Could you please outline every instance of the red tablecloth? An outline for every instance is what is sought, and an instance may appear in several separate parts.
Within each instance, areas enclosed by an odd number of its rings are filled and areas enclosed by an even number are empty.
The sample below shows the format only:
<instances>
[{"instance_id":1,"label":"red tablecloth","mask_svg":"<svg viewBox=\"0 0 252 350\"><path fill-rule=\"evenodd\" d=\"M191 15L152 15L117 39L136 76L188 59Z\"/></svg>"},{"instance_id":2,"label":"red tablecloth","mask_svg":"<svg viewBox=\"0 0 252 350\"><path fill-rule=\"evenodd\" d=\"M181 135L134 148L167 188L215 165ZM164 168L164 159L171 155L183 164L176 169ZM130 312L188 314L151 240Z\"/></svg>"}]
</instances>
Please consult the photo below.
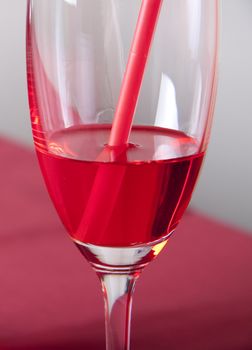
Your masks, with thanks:
<instances>
[{"instance_id":1,"label":"red tablecloth","mask_svg":"<svg viewBox=\"0 0 252 350\"><path fill-rule=\"evenodd\" d=\"M29 150L0 138L1 189L0 204L0 349L10 350L19 349L45 350L52 349L86 349L90 350L104 349L103 301L98 280L88 264L70 241L57 217L43 185L34 154ZM132 349L195 350L252 350L252 241L251 237L239 231L215 222L193 212L188 212L167 247L155 261L146 268L137 284L134 301L132 331Z\"/></svg>"}]
</instances>

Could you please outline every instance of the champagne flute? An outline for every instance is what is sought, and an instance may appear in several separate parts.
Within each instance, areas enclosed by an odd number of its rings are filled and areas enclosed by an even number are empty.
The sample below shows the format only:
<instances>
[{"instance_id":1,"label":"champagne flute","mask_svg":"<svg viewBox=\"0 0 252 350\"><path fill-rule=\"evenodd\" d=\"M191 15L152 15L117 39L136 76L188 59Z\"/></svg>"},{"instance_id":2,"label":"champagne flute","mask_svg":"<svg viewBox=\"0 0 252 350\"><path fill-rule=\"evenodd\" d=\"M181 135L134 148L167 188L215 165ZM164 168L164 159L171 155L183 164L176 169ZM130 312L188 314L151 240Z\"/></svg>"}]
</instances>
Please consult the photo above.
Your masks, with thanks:
<instances>
[{"instance_id":1,"label":"champagne flute","mask_svg":"<svg viewBox=\"0 0 252 350\"><path fill-rule=\"evenodd\" d=\"M99 276L105 300L106 350L126 350L130 348L130 327L132 295L136 281L144 267L160 253L177 226L190 200L207 147L216 94L216 76L218 33L218 0L162 0L161 5L139 95L128 90L137 103L134 107L134 118L128 141L124 147L110 147L111 129L116 112L126 65L135 31L139 21L142 7L158 0L28 0L27 21L27 73L31 122L35 146L40 166L47 188L58 214L71 238Z\"/></svg>"}]
</instances>

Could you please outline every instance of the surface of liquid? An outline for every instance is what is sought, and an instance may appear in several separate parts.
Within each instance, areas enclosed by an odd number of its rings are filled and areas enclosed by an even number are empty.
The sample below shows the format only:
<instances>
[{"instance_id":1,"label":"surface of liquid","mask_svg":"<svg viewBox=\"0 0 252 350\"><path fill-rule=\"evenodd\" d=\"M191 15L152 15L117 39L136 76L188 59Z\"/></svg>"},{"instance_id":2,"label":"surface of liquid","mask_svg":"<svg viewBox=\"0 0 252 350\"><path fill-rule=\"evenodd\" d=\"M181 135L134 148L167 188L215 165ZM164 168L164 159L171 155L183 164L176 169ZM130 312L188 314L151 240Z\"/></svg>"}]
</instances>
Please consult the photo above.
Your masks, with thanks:
<instances>
[{"instance_id":1,"label":"surface of liquid","mask_svg":"<svg viewBox=\"0 0 252 350\"><path fill-rule=\"evenodd\" d=\"M61 219L72 238L77 241L101 246L124 247L148 243L162 238L174 230L188 205L201 165L204 153L197 153L198 147L196 140L176 131L153 127L133 127L130 138L130 145L127 149L123 148L111 149L105 146L109 137L110 127L105 125L96 125L87 127L74 127L52 134L47 141L47 147L37 147L37 152L40 164L48 190Z\"/></svg>"}]
</instances>

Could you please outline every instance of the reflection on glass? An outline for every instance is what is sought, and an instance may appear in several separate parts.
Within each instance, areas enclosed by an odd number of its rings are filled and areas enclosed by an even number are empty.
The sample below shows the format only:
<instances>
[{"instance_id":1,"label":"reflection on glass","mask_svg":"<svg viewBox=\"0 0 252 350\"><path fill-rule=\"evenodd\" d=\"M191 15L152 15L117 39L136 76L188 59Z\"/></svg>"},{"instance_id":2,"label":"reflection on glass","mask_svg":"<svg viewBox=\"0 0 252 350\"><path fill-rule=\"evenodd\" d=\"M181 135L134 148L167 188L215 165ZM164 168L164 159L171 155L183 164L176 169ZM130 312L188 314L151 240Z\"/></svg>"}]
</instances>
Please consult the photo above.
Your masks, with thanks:
<instances>
[{"instance_id":1,"label":"reflection on glass","mask_svg":"<svg viewBox=\"0 0 252 350\"><path fill-rule=\"evenodd\" d=\"M170 129L178 130L178 113L176 99L176 92L175 87L171 79L164 73L162 73L158 103L155 122L155 126L163 127Z\"/></svg>"}]
</instances>

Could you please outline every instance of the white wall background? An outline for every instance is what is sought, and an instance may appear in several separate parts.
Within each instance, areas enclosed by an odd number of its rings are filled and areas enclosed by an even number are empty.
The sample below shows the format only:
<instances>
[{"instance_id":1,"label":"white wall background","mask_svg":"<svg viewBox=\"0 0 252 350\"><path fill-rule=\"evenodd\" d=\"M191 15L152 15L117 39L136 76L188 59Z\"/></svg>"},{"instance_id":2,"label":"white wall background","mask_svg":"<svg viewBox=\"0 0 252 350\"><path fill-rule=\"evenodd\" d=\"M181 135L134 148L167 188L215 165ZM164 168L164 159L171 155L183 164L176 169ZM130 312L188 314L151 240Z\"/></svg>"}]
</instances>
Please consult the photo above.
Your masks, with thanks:
<instances>
[{"instance_id":1,"label":"white wall background","mask_svg":"<svg viewBox=\"0 0 252 350\"><path fill-rule=\"evenodd\" d=\"M30 127L28 117L28 110L26 88L25 53L25 34L26 0L0 0L0 134L5 134L15 138L21 141L27 142L31 141Z\"/></svg>"},{"instance_id":2,"label":"white wall background","mask_svg":"<svg viewBox=\"0 0 252 350\"><path fill-rule=\"evenodd\" d=\"M218 96L214 123L211 141L207 157L198 186L193 198L192 205L203 212L232 224L252 231L252 111L252 0L222 0L222 12L220 66L220 76ZM0 0L0 134L31 144L31 136L26 93L25 60L25 30L26 0Z\"/></svg>"},{"instance_id":3,"label":"white wall background","mask_svg":"<svg viewBox=\"0 0 252 350\"><path fill-rule=\"evenodd\" d=\"M219 87L212 136L207 158L203 169L201 178L192 202L195 207L211 215L252 231L252 0L222 0L222 20L220 54L220 66Z\"/></svg>"}]
</instances>

